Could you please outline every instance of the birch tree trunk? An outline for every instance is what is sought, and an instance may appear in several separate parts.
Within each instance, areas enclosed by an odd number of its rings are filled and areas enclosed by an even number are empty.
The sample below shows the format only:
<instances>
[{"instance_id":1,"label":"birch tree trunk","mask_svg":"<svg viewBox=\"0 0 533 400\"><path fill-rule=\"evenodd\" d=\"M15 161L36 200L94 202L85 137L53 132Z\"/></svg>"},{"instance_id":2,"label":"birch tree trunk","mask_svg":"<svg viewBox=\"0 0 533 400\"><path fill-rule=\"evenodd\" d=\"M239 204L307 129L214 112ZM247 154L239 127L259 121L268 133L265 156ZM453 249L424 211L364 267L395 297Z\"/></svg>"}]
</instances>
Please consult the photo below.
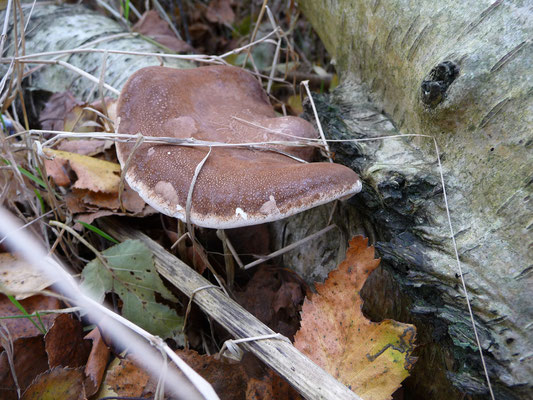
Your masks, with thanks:
<instances>
[{"instance_id":1,"label":"birch tree trunk","mask_svg":"<svg viewBox=\"0 0 533 400\"><path fill-rule=\"evenodd\" d=\"M41 4L37 3L30 17L31 3L24 6L24 23L29 21L26 31L24 44L25 54L32 54L81 48L151 53L163 53L160 47L134 33L128 33L125 27L105 15L88 9L80 5L65 5ZM104 68L104 81L119 91L131 74L140 68L156 65L163 65L179 68L192 68L192 64L184 60L122 54L105 54L102 52L75 52L59 56L40 56L33 59L46 60L57 59L68 63L98 78ZM99 96L98 85L77 73L60 65L41 65L40 69L33 73L26 83L32 90L41 90L56 92L68 90L81 100L90 101ZM13 56L14 14L11 9L6 46L8 56ZM0 72L2 76L7 72L9 64L0 64ZM114 93L104 89L105 96L116 97ZM0 21L5 21L5 10L0 13ZM18 33L20 35L20 15L16 14L19 26ZM40 64L31 64L32 68Z\"/></svg>"},{"instance_id":2,"label":"birch tree trunk","mask_svg":"<svg viewBox=\"0 0 533 400\"><path fill-rule=\"evenodd\" d=\"M367 138L398 134L417 134L434 136L439 146L453 225L464 276L497 399L533 398L533 323L532 200L533 60L533 7L529 1L470 1L458 2L390 0L302 0L300 6L317 31L336 63L343 84L331 95L318 98L322 122L330 139ZM450 236L433 141L427 137L335 144L336 160L359 171L365 183L363 193L341 208L336 218L341 232L307 248L304 256L288 255L285 263L309 276L314 275L305 264L312 260L325 272L333 267L340 240L363 228L374 239L385 266L366 289L366 311L375 318L389 317L417 323L419 334L419 361L407 386L412 396L429 399L461 398L462 392L486 397L487 389ZM277 238L296 240L326 221L327 211L319 210L291 219L275 232Z\"/></svg>"}]
</instances>

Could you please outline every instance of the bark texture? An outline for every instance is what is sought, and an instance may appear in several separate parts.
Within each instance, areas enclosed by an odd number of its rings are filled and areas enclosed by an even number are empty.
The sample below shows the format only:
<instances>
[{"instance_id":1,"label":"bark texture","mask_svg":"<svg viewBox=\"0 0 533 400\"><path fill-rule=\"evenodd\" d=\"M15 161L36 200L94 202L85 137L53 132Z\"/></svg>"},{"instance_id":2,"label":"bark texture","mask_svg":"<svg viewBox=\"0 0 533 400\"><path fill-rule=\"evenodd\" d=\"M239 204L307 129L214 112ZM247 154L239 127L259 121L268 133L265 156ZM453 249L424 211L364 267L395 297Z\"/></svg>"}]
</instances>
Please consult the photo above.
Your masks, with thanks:
<instances>
[{"instance_id":1,"label":"bark texture","mask_svg":"<svg viewBox=\"0 0 533 400\"><path fill-rule=\"evenodd\" d=\"M80 5L65 5L57 6L49 4L43 5L37 3L29 21L25 36L25 54L30 54L79 48L81 45L89 48L158 53L162 53L161 48L135 34L126 37L112 38L116 35L127 33L127 29L112 19L102 14L88 9ZM45 65L32 75L28 83L31 89L55 92L70 90L77 98L90 101L100 95L94 84L78 74L59 65ZM179 68L192 68L192 64L186 61L153 57L113 54L107 54L104 82L119 90L134 71L147 66L164 65ZM103 64L104 53L77 53L57 57L99 78ZM7 56L13 56L13 12L11 12L10 24L7 34ZM29 19L30 8L24 6L24 23ZM2 75L7 71L7 64L3 64L0 68ZM58 56L43 56L35 58L48 60ZM104 89L104 95L112 97L117 96ZM0 21L4 21L5 10L0 13Z\"/></svg>"},{"instance_id":2,"label":"bark texture","mask_svg":"<svg viewBox=\"0 0 533 400\"><path fill-rule=\"evenodd\" d=\"M435 136L440 149L451 215L463 271L497 399L531 398L533 391L533 304L531 290L533 282L531 216L533 118L532 55L533 11L530 1L478 1L450 2L393 0L389 1L305 0L299 3L335 59L343 84L331 95L317 98L323 125L331 139L364 138L396 134L421 134ZM367 289L367 310L371 316L402 318L418 324L421 335L418 366L408 386L413 394L432 399L461 398L461 392L486 397L487 391L460 281L446 216L433 141L426 138L406 138L369 142L335 144L336 160L354 168L365 180L364 191L340 209L340 232L305 250L305 256L288 255L284 260L309 278L315 278L318 264L322 275L333 267L339 240L365 228L382 254L384 268ZM280 222L275 237L295 241L325 222L323 209Z\"/></svg>"}]
</instances>

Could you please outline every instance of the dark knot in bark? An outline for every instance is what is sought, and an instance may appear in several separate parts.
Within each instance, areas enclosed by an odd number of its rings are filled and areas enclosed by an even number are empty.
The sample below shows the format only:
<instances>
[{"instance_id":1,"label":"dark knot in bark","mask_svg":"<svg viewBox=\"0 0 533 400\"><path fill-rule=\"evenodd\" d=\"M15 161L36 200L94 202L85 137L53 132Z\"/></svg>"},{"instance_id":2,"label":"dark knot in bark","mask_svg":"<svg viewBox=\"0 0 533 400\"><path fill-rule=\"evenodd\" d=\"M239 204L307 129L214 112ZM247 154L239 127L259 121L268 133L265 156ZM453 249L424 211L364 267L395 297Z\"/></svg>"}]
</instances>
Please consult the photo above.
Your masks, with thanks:
<instances>
[{"instance_id":1,"label":"dark knot in bark","mask_svg":"<svg viewBox=\"0 0 533 400\"><path fill-rule=\"evenodd\" d=\"M421 99L424 104L430 108L434 108L444 100L446 92L449 87L459 74L459 67L453 61L445 61L440 63L432 69L425 80L421 83Z\"/></svg>"}]
</instances>

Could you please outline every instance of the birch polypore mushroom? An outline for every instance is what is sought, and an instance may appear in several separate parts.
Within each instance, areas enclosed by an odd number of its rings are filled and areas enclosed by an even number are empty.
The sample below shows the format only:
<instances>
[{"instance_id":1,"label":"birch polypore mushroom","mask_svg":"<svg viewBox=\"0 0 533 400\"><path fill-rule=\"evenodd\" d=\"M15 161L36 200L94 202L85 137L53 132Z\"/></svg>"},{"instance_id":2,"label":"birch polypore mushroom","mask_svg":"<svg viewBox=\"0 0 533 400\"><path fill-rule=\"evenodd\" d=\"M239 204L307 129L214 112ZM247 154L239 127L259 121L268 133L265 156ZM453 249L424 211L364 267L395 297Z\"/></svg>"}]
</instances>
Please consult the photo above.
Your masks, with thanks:
<instances>
[{"instance_id":1,"label":"birch polypore mushroom","mask_svg":"<svg viewBox=\"0 0 533 400\"><path fill-rule=\"evenodd\" d=\"M311 158L312 148L304 147L276 145L265 143L273 141L294 141L299 138L318 138L317 134L310 123L298 117L277 117L262 87L252 75L241 69L227 66L210 66L186 70L152 67L141 69L129 78L120 95L117 114L120 119L118 133L141 134L146 137L167 137L214 143L240 144L261 143L255 146L213 147L194 184L191 203L190 222L198 226L213 228L231 228L274 221L339 198L349 197L361 190L361 183L356 173L344 166L330 163L305 163L294 158ZM135 143L117 143L117 154L122 167L130 157L125 176L128 183L149 204L160 212L185 221L187 197L196 168L209 152L209 146L189 146L154 143L143 143L132 153Z\"/></svg>"}]
</instances>

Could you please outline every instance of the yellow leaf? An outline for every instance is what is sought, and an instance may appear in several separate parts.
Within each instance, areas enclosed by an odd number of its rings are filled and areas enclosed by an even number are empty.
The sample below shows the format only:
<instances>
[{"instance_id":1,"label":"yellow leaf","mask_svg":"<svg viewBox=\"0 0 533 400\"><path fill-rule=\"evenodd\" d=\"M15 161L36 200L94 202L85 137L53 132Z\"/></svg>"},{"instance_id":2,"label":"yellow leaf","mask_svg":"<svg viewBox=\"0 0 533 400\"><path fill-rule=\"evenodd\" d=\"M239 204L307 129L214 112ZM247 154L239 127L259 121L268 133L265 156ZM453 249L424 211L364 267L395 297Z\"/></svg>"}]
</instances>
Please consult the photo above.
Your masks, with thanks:
<instances>
[{"instance_id":1,"label":"yellow leaf","mask_svg":"<svg viewBox=\"0 0 533 400\"><path fill-rule=\"evenodd\" d=\"M295 115L299 115L303 113L303 106L302 104L300 95L293 95L288 98L287 103L291 108L293 112Z\"/></svg>"},{"instance_id":2,"label":"yellow leaf","mask_svg":"<svg viewBox=\"0 0 533 400\"><path fill-rule=\"evenodd\" d=\"M374 247L367 247L368 239L359 236L352 239L345 259L336 270L331 272L324 284L317 284L317 293L310 300L306 299L303 306L301 328L295 336L295 346L357 394L366 400L381 400L390 399L392 394L408 375L416 359L411 356L414 346L416 331L415 326L390 320L376 323L365 318L361 310L362 302L359 293L367 278L379 264L379 259L374 259Z\"/></svg>"},{"instance_id":3,"label":"yellow leaf","mask_svg":"<svg viewBox=\"0 0 533 400\"><path fill-rule=\"evenodd\" d=\"M118 192L120 177L120 164L110 162L96 158L68 152L50 149L44 149L46 155L69 161L71 167L75 172L78 178L73 187L79 189L86 189L97 192L114 193Z\"/></svg>"}]
</instances>

